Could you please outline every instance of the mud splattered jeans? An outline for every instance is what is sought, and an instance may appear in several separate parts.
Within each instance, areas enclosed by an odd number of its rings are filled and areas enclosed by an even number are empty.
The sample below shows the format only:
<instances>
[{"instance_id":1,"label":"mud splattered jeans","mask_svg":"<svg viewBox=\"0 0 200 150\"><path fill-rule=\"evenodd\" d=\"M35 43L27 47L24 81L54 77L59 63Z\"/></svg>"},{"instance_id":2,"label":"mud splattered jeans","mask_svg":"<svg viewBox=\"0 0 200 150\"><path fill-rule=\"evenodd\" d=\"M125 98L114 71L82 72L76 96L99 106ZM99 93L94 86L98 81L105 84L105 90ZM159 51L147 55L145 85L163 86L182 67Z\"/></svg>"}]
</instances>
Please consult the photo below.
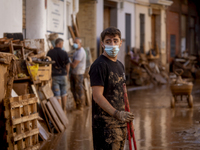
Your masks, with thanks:
<instances>
[{"instance_id":1,"label":"mud splattered jeans","mask_svg":"<svg viewBox=\"0 0 200 150\"><path fill-rule=\"evenodd\" d=\"M70 80L71 86L71 90L73 94L76 104L76 107L79 108L84 106L85 104L85 92L83 83L84 77L84 75L79 75L71 74Z\"/></svg>"},{"instance_id":2,"label":"mud splattered jeans","mask_svg":"<svg viewBox=\"0 0 200 150\"><path fill-rule=\"evenodd\" d=\"M54 96L58 98L58 99L62 99L60 98L67 95L67 91L66 87L67 85L66 76L53 76L52 79L52 90L54 94Z\"/></svg>"},{"instance_id":3,"label":"mud splattered jeans","mask_svg":"<svg viewBox=\"0 0 200 150\"><path fill-rule=\"evenodd\" d=\"M124 148L125 141L126 135L126 127L121 127L109 129L103 128L94 128L93 126L93 142L94 150L123 150Z\"/></svg>"}]
</instances>

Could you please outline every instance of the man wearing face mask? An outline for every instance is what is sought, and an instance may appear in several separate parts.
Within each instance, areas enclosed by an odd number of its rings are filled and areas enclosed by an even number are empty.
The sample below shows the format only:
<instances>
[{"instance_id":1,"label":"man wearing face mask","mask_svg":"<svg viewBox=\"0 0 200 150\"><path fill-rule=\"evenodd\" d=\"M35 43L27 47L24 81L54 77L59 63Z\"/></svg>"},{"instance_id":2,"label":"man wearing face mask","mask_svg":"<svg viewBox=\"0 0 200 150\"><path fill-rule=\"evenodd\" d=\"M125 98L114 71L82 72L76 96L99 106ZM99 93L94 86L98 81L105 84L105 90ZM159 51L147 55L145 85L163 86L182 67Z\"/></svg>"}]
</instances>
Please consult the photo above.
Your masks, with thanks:
<instances>
[{"instance_id":1,"label":"man wearing face mask","mask_svg":"<svg viewBox=\"0 0 200 150\"><path fill-rule=\"evenodd\" d=\"M104 50L103 54L98 58L95 61L92 65L89 72L90 76L91 83L93 96L92 107L92 120L93 136L93 140L94 150L123 150L126 136L126 127L127 123L125 122L129 122L134 119L134 115L131 113L125 111L124 97L123 88L123 83L125 83L125 79L124 66L117 58L118 53L121 46L122 45L121 34L120 30L114 27L110 27L106 29L101 33L101 37L102 41L101 44Z\"/></svg>"},{"instance_id":2,"label":"man wearing face mask","mask_svg":"<svg viewBox=\"0 0 200 150\"><path fill-rule=\"evenodd\" d=\"M80 38L76 38L74 41L74 46L73 44L74 49L76 49L75 53L73 55L73 60L71 64L71 88L76 104L76 108L82 111L85 104L84 88L83 83L84 79L84 75L86 67L86 55L85 51L81 45L81 40Z\"/></svg>"}]
</instances>

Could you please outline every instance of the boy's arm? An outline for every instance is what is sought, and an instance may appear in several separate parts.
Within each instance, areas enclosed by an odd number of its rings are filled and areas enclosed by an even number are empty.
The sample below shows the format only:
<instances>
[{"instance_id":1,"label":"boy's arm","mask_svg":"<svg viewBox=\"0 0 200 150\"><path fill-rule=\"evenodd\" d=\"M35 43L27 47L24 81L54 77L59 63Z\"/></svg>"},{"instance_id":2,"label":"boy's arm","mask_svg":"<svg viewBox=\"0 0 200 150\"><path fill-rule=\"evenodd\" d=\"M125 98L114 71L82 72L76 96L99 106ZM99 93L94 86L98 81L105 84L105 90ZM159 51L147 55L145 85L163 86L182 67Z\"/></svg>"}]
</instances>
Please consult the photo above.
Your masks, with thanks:
<instances>
[{"instance_id":1,"label":"boy's arm","mask_svg":"<svg viewBox=\"0 0 200 150\"><path fill-rule=\"evenodd\" d=\"M93 96L94 101L105 111L112 116L114 115L114 113L116 110L107 100L103 95L104 87L102 86L92 86L92 90Z\"/></svg>"},{"instance_id":2,"label":"boy's arm","mask_svg":"<svg viewBox=\"0 0 200 150\"><path fill-rule=\"evenodd\" d=\"M119 111L114 108L103 95L104 87L102 86L92 86L92 90L93 96L94 101L105 111L110 115L121 121L129 122L133 120L134 119L134 115L131 113L124 111Z\"/></svg>"}]
</instances>

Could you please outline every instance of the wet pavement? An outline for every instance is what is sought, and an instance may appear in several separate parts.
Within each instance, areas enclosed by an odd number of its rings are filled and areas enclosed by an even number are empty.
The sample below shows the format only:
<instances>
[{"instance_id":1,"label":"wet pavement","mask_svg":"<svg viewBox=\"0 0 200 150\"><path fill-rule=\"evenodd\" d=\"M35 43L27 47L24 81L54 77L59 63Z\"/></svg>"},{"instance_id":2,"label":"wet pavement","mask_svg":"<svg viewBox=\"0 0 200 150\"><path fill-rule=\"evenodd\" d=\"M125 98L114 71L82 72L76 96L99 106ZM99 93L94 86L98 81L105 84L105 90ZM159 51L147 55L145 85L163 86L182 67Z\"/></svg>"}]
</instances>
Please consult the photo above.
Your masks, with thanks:
<instances>
[{"instance_id":1,"label":"wet pavement","mask_svg":"<svg viewBox=\"0 0 200 150\"><path fill-rule=\"evenodd\" d=\"M169 86L149 87L148 89L142 88L128 88L128 95L130 103L131 110L135 115L134 123L135 129L135 134L137 146L138 150L200 150L200 86L200 82L197 82L194 87L192 93L194 101L194 106L192 109L188 107L187 101L182 101L176 104L174 110L170 106L170 99L172 95L170 91ZM92 145L92 139L91 116L91 107L87 107L82 113L79 111L73 111L67 115L70 123L68 128L65 133L56 150L93 150Z\"/></svg>"}]
</instances>

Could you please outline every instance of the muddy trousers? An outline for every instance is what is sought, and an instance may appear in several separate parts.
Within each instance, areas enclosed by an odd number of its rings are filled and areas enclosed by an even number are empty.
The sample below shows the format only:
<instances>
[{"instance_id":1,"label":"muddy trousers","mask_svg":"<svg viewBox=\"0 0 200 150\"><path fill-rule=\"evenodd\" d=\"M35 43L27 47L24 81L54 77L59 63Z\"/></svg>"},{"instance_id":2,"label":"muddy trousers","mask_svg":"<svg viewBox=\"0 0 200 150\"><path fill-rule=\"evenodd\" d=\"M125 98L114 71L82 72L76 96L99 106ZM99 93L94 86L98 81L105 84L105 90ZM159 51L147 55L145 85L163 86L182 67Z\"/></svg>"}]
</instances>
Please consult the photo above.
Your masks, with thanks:
<instances>
[{"instance_id":1,"label":"muddy trousers","mask_svg":"<svg viewBox=\"0 0 200 150\"><path fill-rule=\"evenodd\" d=\"M71 90L73 94L76 104L76 107L79 108L85 106L85 91L83 83L84 79L84 75L79 75L71 74L70 80L71 86Z\"/></svg>"},{"instance_id":2,"label":"muddy trousers","mask_svg":"<svg viewBox=\"0 0 200 150\"><path fill-rule=\"evenodd\" d=\"M124 150L125 139L126 135L126 127L121 127L123 128L118 128L118 132L120 130L121 133L119 134L116 132L115 134L113 131L107 130L100 128L93 128L93 144L94 150ZM111 135L115 135L113 136ZM116 135L116 138L115 136Z\"/></svg>"}]
</instances>

